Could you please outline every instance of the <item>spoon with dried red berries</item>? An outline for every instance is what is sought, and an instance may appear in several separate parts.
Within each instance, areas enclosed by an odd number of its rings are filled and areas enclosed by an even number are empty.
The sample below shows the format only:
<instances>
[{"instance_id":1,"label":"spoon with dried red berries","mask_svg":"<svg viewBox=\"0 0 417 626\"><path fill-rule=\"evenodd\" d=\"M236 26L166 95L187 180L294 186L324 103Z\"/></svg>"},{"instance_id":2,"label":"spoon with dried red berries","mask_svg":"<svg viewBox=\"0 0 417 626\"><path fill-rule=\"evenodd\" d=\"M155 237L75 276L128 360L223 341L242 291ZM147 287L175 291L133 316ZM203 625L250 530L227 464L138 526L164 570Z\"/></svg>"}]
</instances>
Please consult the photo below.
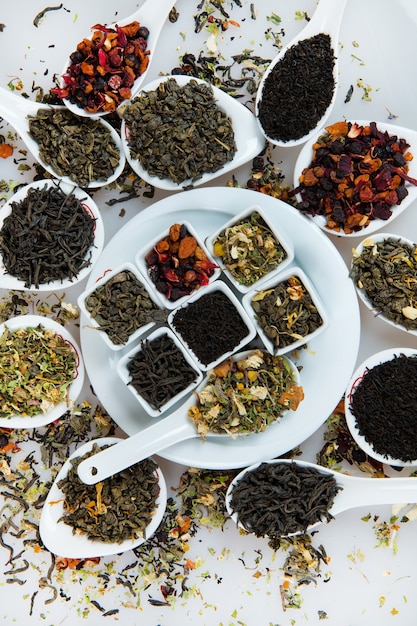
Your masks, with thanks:
<instances>
[{"instance_id":1,"label":"spoon with dried red berries","mask_svg":"<svg viewBox=\"0 0 417 626\"><path fill-rule=\"evenodd\" d=\"M258 123L263 134L270 143L280 147L294 147L307 141L316 130L324 125L331 112L336 98L338 82L338 62L336 51L341 21L347 0L319 0L319 4L310 20L301 32L279 51L264 74L258 88L255 106Z\"/></svg>"},{"instance_id":2,"label":"spoon with dried red berries","mask_svg":"<svg viewBox=\"0 0 417 626\"><path fill-rule=\"evenodd\" d=\"M121 103L133 97L139 90L147 74L166 18L177 0L147 0L147 2L128 17L110 25L95 24L91 28L92 33L81 41L70 55L62 74L61 87L51 89L52 93L62 99L64 103L71 111L80 115L98 117L115 111Z\"/></svg>"}]
</instances>

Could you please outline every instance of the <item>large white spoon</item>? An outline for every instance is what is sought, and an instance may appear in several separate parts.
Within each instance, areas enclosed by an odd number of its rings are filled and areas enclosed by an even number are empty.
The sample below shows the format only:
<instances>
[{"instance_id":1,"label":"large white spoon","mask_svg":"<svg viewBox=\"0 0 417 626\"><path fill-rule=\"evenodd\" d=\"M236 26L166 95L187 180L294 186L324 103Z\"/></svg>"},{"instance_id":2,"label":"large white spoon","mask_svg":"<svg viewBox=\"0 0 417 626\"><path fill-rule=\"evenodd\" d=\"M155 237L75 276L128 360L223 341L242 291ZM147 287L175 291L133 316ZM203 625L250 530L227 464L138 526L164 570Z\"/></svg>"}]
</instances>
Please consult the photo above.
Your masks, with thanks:
<instances>
[{"instance_id":1,"label":"large white spoon","mask_svg":"<svg viewBox=\"0 0 417 626\"><path fill-rule=\"evenodd\" d=\"M319 3L312 17L308 23L299 34L288 43L285 47L281 48L277 55L272 61L263 76L258 88L255 106L256 115L261 130L267 140L273 144L282 147L293 147L301 144L308 140L317 129L322 127L329 116L334 105L337 93L338 79L338 58L336 53L335 55L333 71L334 87L335 86L332 99L320 120L314 126L309 133L299 138L286 141L272 138L268 136L259 120L259 109L263 94L265 83L275 67L283 58L289 48L296 46L299 42L310 38L321 33L326 34L330 36L332 49L336 52L338 44L338 38L343 14L347 0L319 0ZM294 81L298 81L302 82L303 76L294 76Z\"/></svg>"},{"instance_id":2,"label":"large white spoon","mask_svg":"<svg viewBox=\"0 0 417 626\"><path fill-rule=\"evenodd\" d=\"M347 475L306 461L287 459L274 459L263 462L271 464L295 464L301 467L313 468L324 475L329 475L335 478L337 486L341 488L336 495L329 512L332 517L351 509L366 506L389 504L417 503L417 480L411 477L397 478L372 478ZM247 473L256 469L262 462L258 462L241 471L229 485L226 495L226 506L229 514L236 523L240 526L237 513L234 512L231 506L231 497L234 487ZM310 532L326 521L318 521L305 529ZM297 533L291 533L286 536L300 535L301 531Z\"/></svg>"},{"instance_id":3,"label":"large white spoon","mask_svg":"<svg viewBox=\"0 0 417 626\"><path fill-rule=\"evenodd\" d=\"M64 106L53 106L40 103L14 95L5 89L0 87L0 117L4 118L19 134L26 146L33 156L42 166L47 171L53 176L72 186L78 184L67 176L61 176L57 174L53 168L41 159L39 151L39 144L30 136L28 116L32 116L36 117L37 113L40 109L60 109L65 110ZM90 182L87 186L89 188L96 188L104 186L116 180L121 174L124 168L125 162L125 157L121 145L120 136L114 128L104 120L99 120L99 123L104 125L110 132L113 140L120 154L120 160L112 175L105 180L95 180Z\"/></svg>"},{"instance_id":4,"label":"large white spoon","mask_svg":"<svg viewBox=\"0 0 417 626\"><path fill-rule=\"evenodd\" d=\"M147 41L147 48L150 52L148 68L135 80L131 90L131 98L136 95L148 73L153 59L158 40L166 19L171 9L175 6L176 0L147 0L144 5L139 8L126 18L119 20L113 24L109 24L108 28L113 28L116 24L121 27L126 25L134 21L138 21L141 26L148 28L149 34ZM83 116L96 118L108 114L106 111L100 111L93 113L89 112L73 103L69 99L65 98L63 102L72 112ZM65 74L70 63L68 60L61 74ZM87 40L91 38L91 32L86 36ZM73 48L75 50L78 41ZM70 53L74 52L71 49Z\"/></svg>"}]
</instances>

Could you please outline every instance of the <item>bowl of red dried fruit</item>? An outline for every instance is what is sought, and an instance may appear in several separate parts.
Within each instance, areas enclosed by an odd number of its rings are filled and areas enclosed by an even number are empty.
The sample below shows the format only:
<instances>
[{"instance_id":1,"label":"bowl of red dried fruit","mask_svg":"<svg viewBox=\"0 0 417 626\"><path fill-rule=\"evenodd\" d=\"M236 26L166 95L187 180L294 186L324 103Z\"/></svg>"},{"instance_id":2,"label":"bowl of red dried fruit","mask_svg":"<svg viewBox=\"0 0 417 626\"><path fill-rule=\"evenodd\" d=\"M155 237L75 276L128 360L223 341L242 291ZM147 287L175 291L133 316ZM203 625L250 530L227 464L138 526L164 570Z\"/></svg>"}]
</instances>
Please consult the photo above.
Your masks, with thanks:
<instances>
[{"instance_id":1,"label":"bowl of red dried fruit","mask_svg":"<svg viewBox=\"0 0 417 626\"><path fill-rule=\"evenodd\" d=\"M338 236L362 236L377 231L399 216L417 197L417 160L413 160L417 144L417 131L390 124L364 121L340 121L321 129L301 150L295 166L293 195L297 200L297 208L309 217L325 232Z\"/></svg>"},{"instance_id":2,"label":"bowl of red dried fruit","mask_svg":"<svg viewBox=\"0 0 417 626\"><path fill-rule=\"evenodd\" d=\"M220 274L220 270L190 223L183 222L173 224L165 231L157 236L136 254L135 261L142 273L157 292L166 308L173 309L180 305L190 297L198 290L216 280Z\"/></svg>"}]
</instances>

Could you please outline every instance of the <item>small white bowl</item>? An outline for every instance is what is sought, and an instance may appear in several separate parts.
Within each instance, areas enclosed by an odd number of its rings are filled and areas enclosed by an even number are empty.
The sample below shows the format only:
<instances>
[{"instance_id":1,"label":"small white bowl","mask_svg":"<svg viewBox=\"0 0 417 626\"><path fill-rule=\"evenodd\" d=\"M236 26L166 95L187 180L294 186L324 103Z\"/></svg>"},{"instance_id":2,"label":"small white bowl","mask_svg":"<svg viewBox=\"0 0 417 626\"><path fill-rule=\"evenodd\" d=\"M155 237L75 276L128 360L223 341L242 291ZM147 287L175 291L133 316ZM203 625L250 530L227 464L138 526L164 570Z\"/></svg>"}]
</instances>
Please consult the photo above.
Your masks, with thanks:
<instances>
[{"instance_id":1,"label":"small white bowl","mask_svg":"<svg viewBox=\"0 0 417 626\"><path fill-rule=\"evenodd\" d=\"M18 190L5 204L1 210L0 219L0 230L3 226L4 221L12 212L12 204L22 202L26 197L30 189L59 188L66 194L72 193L77 199L81 200L84 208L92 217L95 221L94 230L94 241L88 252L90 256L90 262L89 266L81 269L77 276L72 279L55 280L47 283L41 283L36 289L34 285L30 287L25 287L25 281L21 280L7 272L3 262L1 251L0 252L0 287L5 289L42 292L47 291L54 291L67 289L79 283L89 275L100 255L103 249L104 243L104 226L101 214L96 204L90 196L81 188L51 179L45 179L28 184Z\"/></svg>"},{"instance_id":2,"label":"small white bowl","mask_svg":"<svg viewBox=\"0 0 417 626\"><path fill-rule=\"evenodd\" d=\"M328 234L339 237L363 237L365 233L370 234L385 227L402 214L414 201L417 197L417 186L406 182L405 184L408 194L399 205L392 206L392 214L387 220L379 219L371 220L367 226L358 231L350 233L345 233L342 227L339 232L326 227L327 222L326 217L322 215L308 216L315 224ZM300 184L300 177L305 169L309 167L313 157L313 146L322 135L326 135L326 128L321 128L303 147L298 156L294 169L294 188L298 188ZM405 139L410 146L409 150L415 157L417 150L417 132L394 124L388 124L381 122L376 122L378 129L383 132L387 131L391 135L395 135L399 138ZM415 158L407 163L409 169L408 176L412 178L417 178L417 159ZM370 124L370 121L357 120L351 122L361 126L366 126ZM296 198L301 202L301 196L299 193Z\"/></svg>"},{"instance_id":3,"label":"small white bowl","mask_svg":"<svg viewBox=\"0 0 417 626\"><path fill-rule=\"evenodd\" d=\"M242 351L244 347L256 336L256 331L254 326L241 303L228 286L221 280L217 280L198 292L180 307L169 314L168 319L168 323L172 329L178 336L187 349L190 351L199 367L204 372L212 369L235 353ZM184 309L201 298L208 294L217 291L222 292L231 302L247 328L247 333L239 343L232 350L222 354L216 359L207 364L203 363L196 354L191 346L185 340L175 326L175 315L180 309ZM210 341L213 341L213 330L215 333L215 328L211 327L206 329L209 333L208 337Z\"/></svg>"},{"instance_id":4,"label":"small white bowl","mask_svg":"<svg viewBox=\"0 0 417 626\"><path fill-rule=\"evenodd\" d=\"M156 507L151 521L146 528L144 535L118 543L111 543L90 540L85 533L74 533L72 527L60 520L64 514L64 494L58 486L58 482L65 478L72 466L71 462L74 458L82 456L92 450L93 444L97 444L100 447L117 444L121 439L110 437L91 440L76 450L64 464L56 477L43 506L39 528L42 541L48 550L57 555L68 558L87 558L98 557L122 553L137 547L151 538L158 528L166 511L167 492L166 483L160 467L156 469L159 485L159 493L156 503Z\"/></svg>"},{"instance_id":5,"label":"small white bowl","mask_svg":"<svg viewBox=\"0 0 417 626\"><path fill-rule=\"evenodd\" d=\"M345 396L345 417L350 433L357 444L367 455L380 462L395 467L410 467L417 466L417 459L410 461L406 461L394 458L388 455L383 455L374 450L373 445L366 440L364 435L360 434L357 424L356 418L351 411L350 407L353 395L356 389L367 372L377 366L387 361L391 361L396 356L403 355L407 357L416 356L417 352L415 349L398 347L400 348L392 348L381 351L370 356L359 365L353 374L347 386ZM389 385L389 380L386 384Z\"/></svg>"},{"instance_id":6,"label":"small white bowl","mask_svg":"<svg viewBox=\"0 0 417 626\"><path fill-rule=\"evenodd\" d=\"M45 412L41 412L33 416L26 416L17 414L9 417L0 417L0 427L20 429L33 428L44 426L59 419L74 404L82 390L85 374L83 361L80 348L73 337L65 327L51 319L46 317L35 315L22 315L10 319L0 325L0 338L6 330L14 331L20 329L35 328L40 325L43 329L52 331L70 345L77 359L75 376L68 388L68 397L66 401L61 402Z\"/></svg>"},{"instance_id":7,"label":"small white bowl","mask_svg":"<svg viewBox=\"0 0 417 626\"><path fill-rule=\"evenodd\" d=\"M140 394L136 390L132 384L129 384L131 380L131 376L128 370L128 364L133 357L141 351L141 345L137 345L132 349L117 362L116 367L117 374L146 412L152 417L159 417L164 414L182 399L192 391L201 383L203 376L197 365L192 357L186 350L173 331L168 327L160 327L150 334L145 340L147 343L166 335L170 338L182 353L185 359L195 372L195 379L184 389L173 397L158 409L153 406Z\"/></svg>"},{"instance_id":8,"label":"small white bowl","mask_svg":"<svg viewBox=\"0 0 417 626\"><path fill-rule=\"evenodd\" d=\"M262 285L262 289L253 289L243 297L242 303L249 317L254 323L259 336L268 351L273 354L282 354L296 349L306 344L314 339L328 327L328 317L325 311L318 294L308 277L302 269L298 267L289 267L285 272L278 271L272 276ZM299 279L308 293L310 294L312 301L322 320L322 324L314 331L298 339L295 338L292 343L281 348L277 348L272 340L268 337L259 323L256 312L253 307L252 302L253 298L260 292L272 290L277 286L288 281L291 277L295 277Z\"/></svg>"},{"instance_id":9,"label":"small white bowl","mask_svg":"<svg viewBox=\"0 0 417 626\"><path fill-rule=\"evenodd\" d=\"M278 270L282 271L294 260L294 251L292 246L281 231L278 231L269 221L265 211L259 205L252 205L243 211L235 216L227 222L206 240L207 245L209 250L227 278L233 286L241 293L246 293L256 287L258 288L267 281L272 271ZM227 229L242 222L247 220L253 213L258 213L265 223L276 243L281 245L285 253L285 255L281 262L272 270L261 277L255 282L249 285L240 282L226 266L222 257L215 254L215 245L220 235L224 234Z\"/></svg>"},{"instance_id":10,"label":"small white bowl","mask_svg":"<svg viewBox=\"0 0 417 626\"><path fill-rule=\"evenodd\" d=\"M265 140L259 127L255 117L250 110L224 91L198 78L182 75L166 75L146 84L135 97L139 97L145 92L150 92L156 90L160 84L174 78L178 85L183 86L192 81L210 86L219 109L225 112L232 121L237 149L233 159L224 164L222 168L212 173L206 173L194 182L190 179L177 184L168 178L161 178L149 174L141 165L139 160L132 157L128 141L129 131L126 121L122 120L121 133L122 144L126 159L135 173L143 180L157 188L173 191L179 191L190 186L194 187L204 184L241 166L250 161L265 148Z\"/></svg>"},{"instance_id":11,"label":"small white bowl","mask_svg":"<svg viewBox=\"0 0 417 626\"><path fill-rule=\"evenodd\" d=\"M179 298L174 301L166 297L167 296L157 290L150 276L149 269L146 261L146 257L160 241L169 235L169 228L162 232L150 242L145 245L135 256L135 262L139 269L143 277L145 277L151 289L158 293L158 298L164 307L171 310L176 308L185 302L197 292L207 288L207 285L202 285L192 291L188 294ZM216 265L216 264L209 251L191 224L187 221L182 220L180 224L184 226L190 235L196 239L198 247L202 249L206 256L208 261ZM217 279L221 272L218 266L213 269L212 275L208 278L208 285Z\"/></svg>"},{"instance_id":12,"label":"small white bowl","mask_svg":"<svg viewBox=\"0 0 417 626\"><path fill-rule=\"evenodd\" d=\"M388 324L392 327L406 332L412 335L417 335L417 321L415 329L411 329L400 323L397 323L382 313L381 308L376 304L374 304L364 288L359 286L357 281L352 274L355 259L361 256L365 247L370 246L375 248L375 254L377 254L377 244L388 239L393 239L403 244L408 244L412 249L416 249L416 244L409 239L398 235L381 232L370 236L360 242L360 244L353 249L353 257L351 267L351 276L358 296L363 303L374 315ZM406 319L404 315L404 322Z\"/></svg>"},{"instance_id":13,"label":"small white bowl","mask_svg":"<svg viewBox=\"0 0 417 626\"><path fill-rule=\"evenodd\" d=\"M77 300L80 310L88 321L83 327L94 332L98 331L103 340L110 349L116 351L123 349L132 342L137 340L143 336L155 326L155 322L150 322L137 328L129 336L126 342L119 344L114 343L106 331L100 329L100 325L92 315L86 305L87 298L93 294L98 288L108 284L112 278L126 271L132 273L136 279L145 289L153 303L161 310L163 306L155 291L149 287L136 266L131 263L127 262L107 271L98 279L95 284L91 286L82 293Z\"/></svg>"}]
</instances>

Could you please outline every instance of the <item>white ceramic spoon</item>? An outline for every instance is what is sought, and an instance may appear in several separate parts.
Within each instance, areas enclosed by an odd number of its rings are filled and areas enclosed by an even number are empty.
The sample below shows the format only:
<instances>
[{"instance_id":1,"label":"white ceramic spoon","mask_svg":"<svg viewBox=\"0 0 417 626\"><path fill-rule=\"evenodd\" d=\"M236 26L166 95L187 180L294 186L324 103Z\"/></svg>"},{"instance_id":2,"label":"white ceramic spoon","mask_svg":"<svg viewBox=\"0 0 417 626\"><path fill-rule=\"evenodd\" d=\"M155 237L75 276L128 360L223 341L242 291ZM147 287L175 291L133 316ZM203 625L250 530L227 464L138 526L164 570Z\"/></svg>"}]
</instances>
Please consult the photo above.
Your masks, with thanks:
<instances>
[{"instance_id":1,"label":"white ceramic spoon","mask_svg":"<svg viewBox=\"0 0 417 626\"><path fill-rule=\"evenodd\" d=\"M50 165L46 164L41 158L39 152L39 144L29 135L29 124L27 116L36 116L39 109L65 109L65 107L59 106L52 106L36 102L13 94L5 89L0 87L0 117L4 118L18 133L21 137L26 146L36 160L53 176L72 186L77 184L67 176L59 176ZM125 157L121 145L120 137L115 129L104 120L99 120L110 132L113 140L118 148L120 155L120 160L118 165L114 172L108 179L93 181L86 186L89 188L96 188L104 186L112 182L118 178L122 172L125 164Z\"/></svg>"},{"instance_id":2,"label":"white ceramic spoon","mask_svg":"<svg viewBox=\"0 0 417 626\"><path fill-rule=\"evenodd\" d=\"M388 504L417 503L417 480L411 477L397 478L372 478L347 475L306 461L287 459L275 459L264 462L272 464L284 463L289 464L294 463L301 467L307 467L315 469L325 475L334 476L338 486L342 488L336 495L329 512L333 517L340 513L357 507ZM262 462L258 462L241 471L229 485L226 495L226 506L229 514L239 526L238 515L231 509L231 495L234 487L243 477L246 473L255 470ZM324 522L319 521L309 526L306 532L310 532ZM292 533L287 536L293 536L302 533Z\"/></svg>"},{"instance_id":3,"label":"white ceramic spoon","mask_svg":"<svg viewBox=\"0 0 417 626\"><path fill-rule=\"evenodd\" d=\"M110 28L116 25L121 26L125 26L133 21L137 21L149 30L149 36L147 42L147 48L150 52L148 69L136 79L131 89L131 97L136 95L148 73L151 65L160 34L171 9L175 6L176 0L147 0L144 5L127 17L107 26ZM79 107L65 98L63 102L72 112L83 116L96 118L108 114L106 111L99 111L95 113L91 113ZM65 66L62 73L64 76L70 63L69 60ZM90 39L92 33L90 32L85 38ZM76 49L77 41L73 48Z\"/></svg>"},{"instance_id":4,"label":"white ceramic spoon","mask_svg":"<svg viewBox=\"0 0 417 626\"><path fill-rule=\"evenodd\" d=\"M261 131L269 142L280 147L293 147L301 144L308 140L311 136L318 128L322 127L329 116L334 105L337 93L338 79L338 58L336 53L338 45L338 38L343 14L347 0L319 0L319 3L311 19L301 32L284 47L279 52L270 64L263 76L258 88L255 106L256 114ZM320 33L328 34L331 38L331 45L335 54L333 73L335 87L332 99L323 116L309 133L297 139L286 141L271 138L265 132L259 120L258 113L265 83L268 77L277 64L281 61L288 49L294 46L303 40L310 38Z\"/></svg>"}]
</instances>

